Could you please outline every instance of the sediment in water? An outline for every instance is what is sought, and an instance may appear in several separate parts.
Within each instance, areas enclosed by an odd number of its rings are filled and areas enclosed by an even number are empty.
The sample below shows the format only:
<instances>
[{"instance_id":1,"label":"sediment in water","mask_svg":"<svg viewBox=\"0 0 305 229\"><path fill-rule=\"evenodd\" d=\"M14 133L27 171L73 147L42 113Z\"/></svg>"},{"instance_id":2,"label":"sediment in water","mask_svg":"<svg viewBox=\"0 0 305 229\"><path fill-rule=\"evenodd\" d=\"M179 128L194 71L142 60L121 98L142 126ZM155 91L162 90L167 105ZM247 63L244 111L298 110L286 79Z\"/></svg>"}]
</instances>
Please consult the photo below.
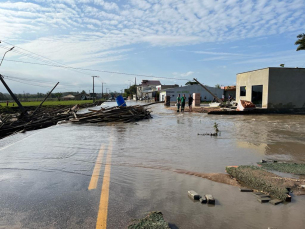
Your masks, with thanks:
<instances>
[{"instance_id":1,"label":"sediment in water","mask_svg":"<svg viewBox=\"0 0 305 229\"><path fill-rule=\"evenodd\" d=\"M238 181L247 186L253 189L269 193L270 195L279 199L285 201L287 197L287 189L285 189L289 187L294 188L296 184L292 180L286 181L287 180L276 179L280 177L259 167L255 166L240 166L238 167L227 167L226 170L231 176L235 177Z\"/></svg>"},{"instance_id":2,"label":"sediment in water","mask_svg":"<svg viewBox=\"0 0 305 229\"><path fill-rule=\"evenodd\" d=\"M148 215L141 219L136 220L129 225L128 228L129 229L141 229L145 228L156 229L170 229L170 228L167 222L164 220L162 212L150 212Z\"/></svg>"}]
</instances>

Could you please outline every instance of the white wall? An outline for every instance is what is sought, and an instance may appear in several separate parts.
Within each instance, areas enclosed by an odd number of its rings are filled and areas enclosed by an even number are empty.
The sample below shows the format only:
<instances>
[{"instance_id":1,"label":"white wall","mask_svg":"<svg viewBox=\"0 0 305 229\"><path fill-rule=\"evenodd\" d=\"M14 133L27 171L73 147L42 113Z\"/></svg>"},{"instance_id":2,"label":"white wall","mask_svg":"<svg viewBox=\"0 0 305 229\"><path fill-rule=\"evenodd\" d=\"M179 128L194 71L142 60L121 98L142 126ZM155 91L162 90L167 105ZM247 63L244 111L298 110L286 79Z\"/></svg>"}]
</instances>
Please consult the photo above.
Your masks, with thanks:
<instances>
[{"instance_id":1,"label":"white wall","mask_svg":"<svg viewBox=\"0 0 305 229\"><path fill-rule=\"evenodd\" d=\"M204 97L206 97L206 101L211 101L213 100L213 96L202 87L199 85L190 85L188 86L178 87L176 88L166 89L164 93L167 95L171 96L171 102L175 102L178 95L179 93L181 97L184 93L187 98L188 98L190 93L191 95L194 93L200 93L201 97L201 101L204 101ZM224 92L224 90L222 89L211 87L207 87L209 90L219 98L221 99ZM161 94L164 92L160 93L160 99L162 98Z\"/></svg>"}]
</instances>

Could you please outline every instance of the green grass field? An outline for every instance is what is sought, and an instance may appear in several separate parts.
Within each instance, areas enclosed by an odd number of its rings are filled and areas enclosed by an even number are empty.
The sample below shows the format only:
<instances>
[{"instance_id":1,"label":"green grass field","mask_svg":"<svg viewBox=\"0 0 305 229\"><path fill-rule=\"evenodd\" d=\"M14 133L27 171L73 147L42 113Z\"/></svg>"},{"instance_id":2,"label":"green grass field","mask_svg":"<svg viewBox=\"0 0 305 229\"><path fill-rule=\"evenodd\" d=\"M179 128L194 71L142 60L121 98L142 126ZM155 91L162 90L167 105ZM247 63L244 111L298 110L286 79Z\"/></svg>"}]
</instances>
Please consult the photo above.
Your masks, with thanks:
<instances>
[{"instance_id":1,"label":"green grass field","mask_svg":"<svg viewBox=\"0 0 305 229\"><path fill-rule=\"evenodd\" d=\"M78 104L93 103L93 100L68 100L64 101L45 101L43 104L43 106L50 106L67 105L74 105ZM33 101L31 102L22 102L20 103L24 106L39 106L41 102L42 101ZM8 105L5 103L0 103L1 106L5 107ZM11 101L9 104L9 107L13 107L13 103ZM15 102L14 105L16 107L18 106Z\"/></svg>"}]
</instances>

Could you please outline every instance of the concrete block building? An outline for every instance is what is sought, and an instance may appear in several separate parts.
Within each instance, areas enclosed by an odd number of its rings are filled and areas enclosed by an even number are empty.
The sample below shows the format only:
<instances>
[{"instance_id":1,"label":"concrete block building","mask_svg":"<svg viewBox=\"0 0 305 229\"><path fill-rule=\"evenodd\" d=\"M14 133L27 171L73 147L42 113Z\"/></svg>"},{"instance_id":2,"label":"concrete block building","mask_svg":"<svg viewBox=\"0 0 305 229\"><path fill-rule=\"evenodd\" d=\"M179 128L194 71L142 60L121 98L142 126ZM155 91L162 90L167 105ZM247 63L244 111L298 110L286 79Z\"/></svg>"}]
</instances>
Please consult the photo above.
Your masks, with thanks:
<instances>
[{"instance_id":1,"label":"concrete block building","mask_svg":"<svg viewBox=\"0 0 305 229\"><path fill-rule=\"evenodd\" d=\"M200 93L201 101L211 101L213 100L213 96L202 87L200 85L194 84L195 85L190 85L181 87L177 87L163 90L161 90L159 95L160 97L160 101L164 101L164 100L166 96L170 96L171 98L171 102L175 102L178 95L179 93L181 97L184 93L188 98L189 94L193 95L193 93ZM219 98L222 98L223 92L224 94L224 90L219 88L209 87L207 86L208 89Z\"/></svg>"},{"instance_id":2,"label":"concrete block building","mask_svg":"<svg viewBox=\"0 0 305 229\"><path fill-rule=\"evenodd\" d=\"M281 108L285 109L298 108L305 108L305 68L270 67L266 68L237 74L236 89L236 101L243 100L247 100L252 102L259 107L266 108Z\"/></svg>"}]
</instances>

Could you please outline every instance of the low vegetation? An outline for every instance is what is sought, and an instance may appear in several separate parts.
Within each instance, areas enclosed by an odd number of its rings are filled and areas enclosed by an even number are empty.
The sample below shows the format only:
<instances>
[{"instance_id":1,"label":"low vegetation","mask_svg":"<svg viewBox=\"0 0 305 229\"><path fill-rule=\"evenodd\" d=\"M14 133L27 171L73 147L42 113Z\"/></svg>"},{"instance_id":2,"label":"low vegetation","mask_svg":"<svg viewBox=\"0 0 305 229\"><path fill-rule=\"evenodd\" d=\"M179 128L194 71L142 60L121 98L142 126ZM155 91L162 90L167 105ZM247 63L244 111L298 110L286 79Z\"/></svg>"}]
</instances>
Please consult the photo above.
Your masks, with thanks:
<instances>
[{"instance_id":1,"label":"low vegetation","mask_svg":"<svg viewBox=\"0 0 305 229\"><path fill-rule=\"evenodd\" d=\"M262 166L262 168L269 170L271 170L288 173L299 175L305 175L305 164L289 163L257 163Z\"/></svg>"},{"instance_id":2,"label":"low vegetation","mask_svg":"<svg viewBox=\"0 0 305 229\"><path fill-rule=\"evenodd\" d=\"M128 228L129 229L141 229L145 228L156 229L170 229L170 228L167 222L164 220L162 212L151 212L145 217L141 219L137 220L136 220L129 225Z\"/></svg>"},{"instance_id":3,"label":"low vegetation","mask_svg":"<svg viewBox=\"0 0 305 229\"><path fill-rule=\"evenodd\" d=\"M273 197L275 197L281 200L285 201L287 196L287 187L291 187L295 184L290 181L284 181L278 176L261 168L257 166L241 166L237 167L227 167L226 170L228 174L235 178L243 185L256 190L261 191L268 193Z\"/></svg>"}]
</instances>

